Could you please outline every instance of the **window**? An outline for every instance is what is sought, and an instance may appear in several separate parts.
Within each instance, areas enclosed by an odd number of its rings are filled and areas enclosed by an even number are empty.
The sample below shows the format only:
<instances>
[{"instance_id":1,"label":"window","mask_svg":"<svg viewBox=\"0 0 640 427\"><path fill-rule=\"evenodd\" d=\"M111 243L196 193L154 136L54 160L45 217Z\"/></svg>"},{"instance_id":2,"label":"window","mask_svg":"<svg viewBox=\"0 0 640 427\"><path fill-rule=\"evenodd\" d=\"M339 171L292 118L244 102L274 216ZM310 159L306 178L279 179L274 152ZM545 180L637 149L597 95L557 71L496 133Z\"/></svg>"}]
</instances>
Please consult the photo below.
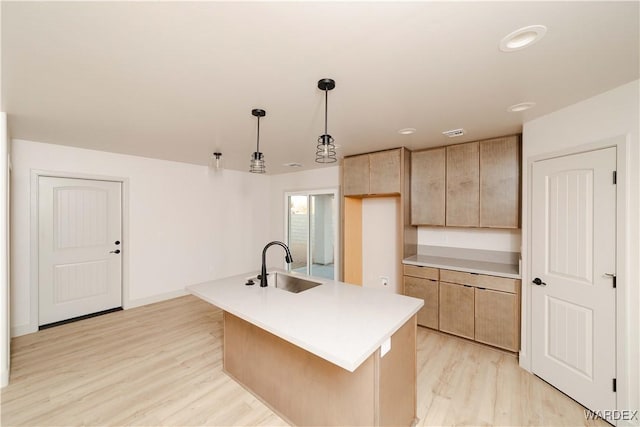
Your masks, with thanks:
<instances>
[{"instance_id":1,"label":"window","mask_svg":"<svg viewBox=\"0 0 640 427\"><path fill-rule=\"evenodd\" d=\"M288 266L288 270L314 276L322 277L331 279L338 278L337 212L338 190L319 190L321 191L286 193L286 213L285 239L290 249L295 262Z\"/></svg>"}]
</instances>

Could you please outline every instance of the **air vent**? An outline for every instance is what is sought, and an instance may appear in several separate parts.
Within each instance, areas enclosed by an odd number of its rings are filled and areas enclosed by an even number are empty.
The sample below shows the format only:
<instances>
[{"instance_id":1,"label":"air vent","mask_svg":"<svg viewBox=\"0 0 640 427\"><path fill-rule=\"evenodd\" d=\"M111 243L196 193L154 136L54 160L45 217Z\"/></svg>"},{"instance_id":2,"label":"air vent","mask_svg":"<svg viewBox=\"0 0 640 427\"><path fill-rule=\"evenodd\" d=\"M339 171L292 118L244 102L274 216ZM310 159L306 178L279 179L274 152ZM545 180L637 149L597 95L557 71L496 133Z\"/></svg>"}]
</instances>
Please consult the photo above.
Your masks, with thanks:
<instances>
[{"instance_id":1,"label":"air vent","mask_svg":"<svg viewBox=\"0 0 640 427\"><path fill-rule=\"evenodd\" d=\"M461 129L455 129L442 132L443 134L450 138L457 137L464 135L464 129L460 128Z\"/></svg>"},{"instance_id":2,"label":"air vent","mask_svg":"<svg viewBox=\"0 0 640 427\"><path fill-rule=\"evenodd\" d=\"M292 163L287 163L283 164L283 166L292 167L298 168L303 166L302 164L295 162L290 162Z\"/></svg>"}]
</instances>

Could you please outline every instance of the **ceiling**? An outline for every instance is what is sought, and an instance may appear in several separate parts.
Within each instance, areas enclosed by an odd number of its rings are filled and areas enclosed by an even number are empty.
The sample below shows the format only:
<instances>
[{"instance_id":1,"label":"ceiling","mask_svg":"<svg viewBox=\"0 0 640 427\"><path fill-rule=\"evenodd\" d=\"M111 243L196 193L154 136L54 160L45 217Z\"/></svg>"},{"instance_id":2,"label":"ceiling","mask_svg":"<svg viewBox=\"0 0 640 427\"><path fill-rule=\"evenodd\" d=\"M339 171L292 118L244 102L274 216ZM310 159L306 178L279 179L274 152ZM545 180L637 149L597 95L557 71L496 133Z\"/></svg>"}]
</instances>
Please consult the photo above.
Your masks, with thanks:
<instances>
[{"instance_id":1,"label":"ceiling","mask_svg":"<svg viewBox=\"0 0 640 427\"><path fill-rule=\"evenodd\" d=\"M264 108L268 114L260 121L260 147L265 156L268 174L297 171L282 164L297 161L304 170L324 166L314 163L316 138L323 133L324 95L316 86L319 78L334 78L337 87L329 93L328 131L337 140L339 156L402 146L418 149L521 132L522 123L639 78L639 2L229 2L2 2L2 110L8 113L11 137L15 138L206 165L213 151L223 152L223 167L246 171L256 143L256 119L250 114L253 108ZM499 39L518 28L535 24L546 25L547 33L539 42L525 49L507 53L498 50ZM507 106L526 101L536 102L535 108L519 113L507 112ZM464 127L466 135L449 140L442 131ZM399 135L399 128L416 128L414 135Z\"/></svg>"}]
</instances>

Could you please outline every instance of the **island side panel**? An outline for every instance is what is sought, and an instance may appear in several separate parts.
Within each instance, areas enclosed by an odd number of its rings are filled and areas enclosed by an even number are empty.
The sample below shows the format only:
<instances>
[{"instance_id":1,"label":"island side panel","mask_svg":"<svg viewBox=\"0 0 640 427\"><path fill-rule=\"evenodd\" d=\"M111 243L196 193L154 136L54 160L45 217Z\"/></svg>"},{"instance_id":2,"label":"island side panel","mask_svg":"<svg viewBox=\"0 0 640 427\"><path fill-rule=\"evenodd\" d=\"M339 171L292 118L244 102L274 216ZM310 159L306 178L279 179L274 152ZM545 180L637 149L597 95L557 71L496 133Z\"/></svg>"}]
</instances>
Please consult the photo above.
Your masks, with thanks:
<instances>
[{"instance_id":1,"label":"island side panel","mask_svg":"<svg viewBox=\"0 0 640 427\"><path fill-rule=\"evenodd\" d=\"M306 351L227 312L224 312L224 371L254 394L283 418L294 425L363 425L370 426L375 424L375 415L377 408L375 396L376 376L374 355L370 356L355 372L350 372Z\"/></svg>"},{"instance_id":2,"label":"island side panel","mask_svg":"<svg viewBox=\"0 0 640 427\"><path fill-rule=\"evenodd\" d=\"M404 324L391 338L391 351L379 358L380 351L377 351L379 371L379 425L386 426L405 426L414 425L417 421L416 417L417 403L417 369L416 348L417 318L415 315Z\"/></svg>"}]
</instances>

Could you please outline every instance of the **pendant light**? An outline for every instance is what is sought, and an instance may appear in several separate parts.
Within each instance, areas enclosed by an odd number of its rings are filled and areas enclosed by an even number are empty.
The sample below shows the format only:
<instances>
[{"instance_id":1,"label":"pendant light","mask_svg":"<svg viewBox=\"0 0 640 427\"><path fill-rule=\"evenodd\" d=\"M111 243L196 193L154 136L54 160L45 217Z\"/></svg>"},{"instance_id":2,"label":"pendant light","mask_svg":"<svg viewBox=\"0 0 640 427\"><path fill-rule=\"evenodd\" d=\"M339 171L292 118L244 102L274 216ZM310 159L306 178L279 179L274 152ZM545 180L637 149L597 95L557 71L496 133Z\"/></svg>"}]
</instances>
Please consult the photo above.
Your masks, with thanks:
<instances>
[{"instance_id":1,"label":"pendant light","mask_svg":"<svg viewBox=\"0 0 640 427\"><path fill-rule=\"evenodd\" d=\"M259 147L260 123L260 117L264 117L267 113L261 109L253 109L251 114L257 118L257 140L256 151L251 155L250 170L251 173L266 173L264 155L260 152Z\"/></svg>"},{"instance_id":2,"label":"pendant light","mask_svg":"<svg viewBox=\"0 0 640 427\"><path fill-rule=\"evenodd\" d=\"M325 78L318 81L318 88L325 92L325 121L324 134L317 138L318 139L315 162L320 163L333 163L337 161L334 140L332 136L328 134L327 129L328 91L335 88L335 82L333 79Z\"/></svg>"}]
</instances>

